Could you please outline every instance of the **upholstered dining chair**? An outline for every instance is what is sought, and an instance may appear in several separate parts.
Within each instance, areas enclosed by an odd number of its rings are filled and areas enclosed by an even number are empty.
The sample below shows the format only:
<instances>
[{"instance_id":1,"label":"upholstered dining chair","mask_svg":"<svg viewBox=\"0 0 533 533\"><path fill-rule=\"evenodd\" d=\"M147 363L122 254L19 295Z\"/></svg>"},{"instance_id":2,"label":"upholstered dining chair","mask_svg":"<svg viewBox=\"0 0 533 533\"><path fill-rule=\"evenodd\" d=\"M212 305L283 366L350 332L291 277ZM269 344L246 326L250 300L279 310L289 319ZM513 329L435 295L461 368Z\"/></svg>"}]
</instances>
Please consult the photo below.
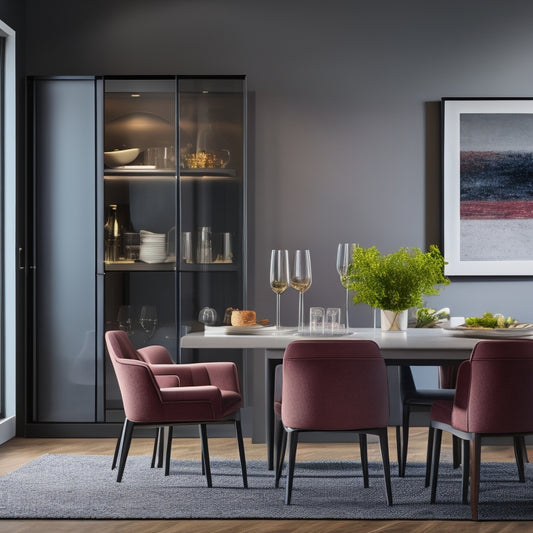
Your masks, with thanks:
<instances>
[{"instance_id":1,"label":"upholstered dining chair","mask_svg":"<svg viewBox=\"0 0 533 533\"><path fill-rule=\"evenodd\" d=\"M274 416L274 449L275 487L278 489L284 462L286 451L287 437L287 433L284 428L281 419L282 396L283 376L283 364L278 364L275 368L274 400L273 404ZM369 480L367 454L367 440L365 434L359 434L360 453L363 471L364 487L369 488Z\"/></svg>"},{"instance_id":2,"label":"upholstered dining chair","mask_svg":"<svg viewBox=\"0 0 533 533\"><path fill-rule=\"evenodd\" d=\"M488 436L505 435L513 437L516 460L519 472L519 479L524 482L524 451L525 445L521 444L525 435L533 433L533 339L509 339L503 340L479 341L475 346L468 361L461 363L458 373L454 401L436 401L431 408L431 429L434 433L434 443L431 472L431 503L436 501L437 483L442 431L446 431L460 438L463 443L463 470L462 499L463 503L468 503L468 484L470 480L470 498L472 518L477 521L480 480L480 457L482 441Z\"/></svg>"},{"instance_id":3,"label":"upholstered dining chair","mask_svg":"<svg viewBox=\"0 0 533 533\"><path fill-rule=\"evenodd\" d=\"M399 477L405 477L408 449L410 418L412 411L423 411L429 413L433 402L437 400L453 400L455 392L455 384L456 366L439 366L439 388L433 389L420 389L416 386L410 366L403 365L399 367L399 387L402 410L402 426L396 426L396 437ZM433 443L432 439L433 433L429 431L427 450L426 486L429 486L431 457ZM460 462L458 442L454 437L454 467L459 466Z\"/></svg>"},{"instance_id":4,"label":"upholstered dining chair","mask_svg":"<svg viewBox=\"0 0 533 533\"><path fill-rule=\"evenodd\" d=\"M141 360L139 352L131 353L131 344L125 331L108 331L105 335L107 348L114 368L122 398L126 417L120 441L120 454L117 481L121 482L134 428L139 425L166 429L165 475L169 475L169 468L173 425L194 424L204 428L206 424L221 423L231 423L235 425L244 486L247 487L247 473L240 418L240 410L242 399L235 363L225 362L185 364L161 364L151 365ZM206 477L208 488L212 485L207 436L205 429L201 434L202 464ZM160 386L160 376L167 376L162 381L175 382L170 386ZM151 348L149 352L158 351Z\"/></svg>"},{"instance_id":5,"label":"upholstered dining chair","mask_svg":"<svg viewBox=\"0 0 533 533\"><path fill-rule=\"evenodd\" d=\"M283 361L283 378L281 412L281 419L288 436L289 453L286 482L285 503L290 505L291 499L296 455L299 433L310 431L345 431L357 433L366 441L366 435L373 434L379 437L384 472L386 501L392 506L392 498L387 429L389 411L387 374L385 364L377 344L370 340L303 340L293 342L286 348ZM362 456L361 461L364 474L368 467L367 458Z\"/></svg>"}]
</instances>

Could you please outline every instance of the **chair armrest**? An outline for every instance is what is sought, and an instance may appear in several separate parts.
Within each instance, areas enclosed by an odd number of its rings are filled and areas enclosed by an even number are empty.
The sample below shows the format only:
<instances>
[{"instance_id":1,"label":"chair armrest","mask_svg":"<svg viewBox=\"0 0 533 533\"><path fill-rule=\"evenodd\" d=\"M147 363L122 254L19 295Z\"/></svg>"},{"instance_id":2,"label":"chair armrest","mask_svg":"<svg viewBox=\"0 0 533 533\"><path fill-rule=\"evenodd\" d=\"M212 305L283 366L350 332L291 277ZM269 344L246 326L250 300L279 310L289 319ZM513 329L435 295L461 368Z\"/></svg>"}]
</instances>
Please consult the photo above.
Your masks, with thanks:
<instances>
[{"instance_id":1,"label":"chair armrest","mask_svg":"<svg viewBox=\"0 0 533 533\"><path fill-rule=\"evenodd\" d=\"M199 402L204 401L217 403L217 402L221 403L221 398L222 396L220 391L217 387L210 385L206 386L179 387L163 388L161 390L161 395L164 402Z\"/></svg>"},{"instance_id":2,"label":"chair armrest","mask_svg":"<svg viewBox=\"0 0 533 533\"><path fill-rule=\"evenodd\" d=\"M173 375L179 377L179 369L180 365L174 364L152 364L148 363L149 367L154 375Z\"/></svg>"},{"instance_id":3,"label":"chair armrest","mask_svg":"<svg viewBox=\"0 0 533 533\"><path fill-rule=\"evenodd\" d=\"M160 388L180 387L180 382L179 377L175 375L154 375L155 378Z\"/></svg>"},{"instance_id":4,"label":"chair armrest","mask_svg":"<svg viewBox=\"0 0 533 533\"><path fill-rule=\"evenodd\" d=\"M223 390L233 391L241 394L237 368L234 362L209 362L203 364L209 376L210 383Z\"/></svg>"}]
</instances>

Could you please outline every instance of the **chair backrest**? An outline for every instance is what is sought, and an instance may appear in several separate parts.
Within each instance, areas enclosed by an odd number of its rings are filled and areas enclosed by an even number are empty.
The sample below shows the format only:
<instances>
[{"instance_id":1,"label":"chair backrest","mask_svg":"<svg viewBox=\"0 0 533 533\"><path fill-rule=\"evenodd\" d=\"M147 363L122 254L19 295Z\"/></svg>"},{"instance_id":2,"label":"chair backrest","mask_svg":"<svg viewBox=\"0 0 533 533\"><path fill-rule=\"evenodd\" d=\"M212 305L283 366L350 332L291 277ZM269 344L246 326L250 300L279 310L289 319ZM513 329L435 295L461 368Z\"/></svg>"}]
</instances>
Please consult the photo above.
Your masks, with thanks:
<instances>
[{"instance_id":1,"label":"chair backrest","mask_svg":"<svg viewBox=\"0 0 533 533\"><path fill-rule=\"evenodd\" d=\"M533 339L510 339L506 340L480 341L476 344L469 360L462 363L459 369L452 415L452 425L462 430L477 433L510 433L533 432Z\"/></svg>"},{"instance_id":2,"label":"chair backrest","mask_svg":"<svg viewBox=\"0 0 533 533\"><path fill-rule=\"evenodd\" d=\"M135 351L125 332L117 330L106 332L105 337L106 344L117 379L124 406L126 417L133 422L150 422L157 420L157 416L161 409L162 400L159 387L153 374L148 364L137 359L134 355Z\"/></svg>"},{"instance_id":3,"label":"chair backrest","mask_svg":"<svg viewBox=\"0 0 533 533\"><path fill-rule=\"evenodd\" d=\"M292 342L286 349L283 362L282 419L285 426L297 429L320 430L343 430L386 427L388 423L389 410L387 374L385 363L377 344L369 340L305 340Z\"/></svg>"}]
</instances>

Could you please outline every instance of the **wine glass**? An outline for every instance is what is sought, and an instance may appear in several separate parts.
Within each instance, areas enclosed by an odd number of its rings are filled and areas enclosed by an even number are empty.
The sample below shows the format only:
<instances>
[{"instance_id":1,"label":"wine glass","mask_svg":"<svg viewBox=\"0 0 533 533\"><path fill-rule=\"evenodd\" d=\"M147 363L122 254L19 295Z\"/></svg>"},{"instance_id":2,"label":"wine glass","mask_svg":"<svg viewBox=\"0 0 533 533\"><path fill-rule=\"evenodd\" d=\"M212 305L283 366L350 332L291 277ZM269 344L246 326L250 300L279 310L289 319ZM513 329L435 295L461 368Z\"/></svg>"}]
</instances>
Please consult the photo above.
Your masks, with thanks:
<instances>
[{"instance_id":1,"label":"wine glass","mask_svg":"<svg viewBox=\"0 0 533 533\"><path fill-rule=\"evenodd\" d=\"M304 300L303 295L309 288L312 282L312 278L310 254L310 250L296 250L294 260L293 269L290 280L290 286L299 292L298 332L303 331L304 325Z\"/></svg>"},{"instance_id":2,"label":"wine glass","mask_svg":"<svg viewBox=\"0 0 533 533\"><path fill-rule=\"evenodd\" d=\"M134 326L133 307L130 305L122 305L119 309L117 318L120 330L124 331L131 337L134 332Z\"/></svg>"},{"instance_id":3,"label":"wine glass","mask_svg":"<svg viewBox=\"0 0 533 533\"><path fill-rule=\"evenodd\" d=\"M348 243L338 243L336 267L340 278L341 283L346 290L345 305L345 322L346 332L349 328L349 290L347 286L346 277L349 265L352 261L353 254L353 250L356 245Z\"/></svg>"},{"instance_id":4,"label":"wine glass","mask_svg":"<svg viewBox=\"0 0 533 533\"><path fill-rule=\"evenodd\" d=\"M280 330L280 295L287 289L289 282L289 261L288 250L272 250L271 254L270 273L270 284L271 288L276 295L276 330Z\"/></svg>"},{"instance_id":5,"label":"wine glass","mask_svg":"<svg viewBox=\"0 0 533 533\"><path fill-rule=\"evenodd\" d=\"M154 305L143 305L140 312L139 319L139 323L149 339L152 337L156 329L158 324L158 320L156 308Z\"/></svg>"}]
</instances>

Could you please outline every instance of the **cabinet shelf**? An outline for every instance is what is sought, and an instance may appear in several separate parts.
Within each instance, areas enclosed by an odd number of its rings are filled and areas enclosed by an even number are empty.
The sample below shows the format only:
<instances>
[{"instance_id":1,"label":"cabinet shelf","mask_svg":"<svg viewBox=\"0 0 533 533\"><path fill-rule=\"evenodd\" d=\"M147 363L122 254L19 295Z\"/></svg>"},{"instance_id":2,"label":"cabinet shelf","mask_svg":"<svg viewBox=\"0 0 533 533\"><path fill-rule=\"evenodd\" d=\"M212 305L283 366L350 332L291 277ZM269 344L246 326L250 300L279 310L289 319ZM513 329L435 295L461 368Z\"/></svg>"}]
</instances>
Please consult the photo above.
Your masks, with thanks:
<instances>
[{"instance_id":1,"label":"cabinet shelf","mask_svg":"<svg viewBox=\"0 0 533 533\"><path fill-rule=\"evenodd\" d=\"M182 272L235 272L240 271L240 265L233 263L215 263L199 264L195 264L181 263L178 269Z\"/></svg>"},{"instance_id":2,"label":"cabinet shelf","mask_svg":"<svg viewBox=\"0 0 533 533\"><path fill-rule=\"evenodd\" d=\"M133 263L119 262L114 263L105 263L104 268L106 272L144 272L142 271L150 272L155 272L162 271L160 272L175 271L177 266L174 262L170 263L149 263L137 262Z\"/></svg>"},{"instance_id":3,"label":"cabinet shelf","mask_svg":"<svg viewBox=\"0 0 533 533\"><path fill-rule=\"evenodd\" d=\"M176 170L142 169L106 169L104 177L106 179L119 180L123 179L130 180L143 179L147 178L154 179L163 179L176 180ZM209 169L180 169L179 174L180 178L185 179L190 179L209 178L213 179L220 178L231 178L236 177L237 173L236 169L207 168Z\"/></svg>"}]
</instances>

